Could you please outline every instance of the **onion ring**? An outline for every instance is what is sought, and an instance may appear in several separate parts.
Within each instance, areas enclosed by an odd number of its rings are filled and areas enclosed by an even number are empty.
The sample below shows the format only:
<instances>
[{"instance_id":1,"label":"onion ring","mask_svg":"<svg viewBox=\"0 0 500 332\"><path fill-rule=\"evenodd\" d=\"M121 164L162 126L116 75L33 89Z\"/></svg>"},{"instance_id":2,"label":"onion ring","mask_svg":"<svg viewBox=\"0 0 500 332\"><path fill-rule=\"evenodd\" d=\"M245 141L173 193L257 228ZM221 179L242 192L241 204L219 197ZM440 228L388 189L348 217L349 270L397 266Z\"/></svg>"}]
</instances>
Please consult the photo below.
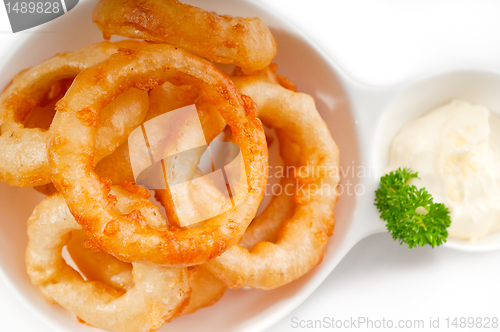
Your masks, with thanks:
<instances>
[{"instance_id":1,"label":"onion ring","mask_svg":"<svg viewBox=\"0 0 500 332\"><path fill-rule=\"evenodd\" d=\"M277 49L277 43L266 25L258 18L241 18L214 14L193 6L183 4L176 0L147 0L138 2L130 0L100 0L95 7L93 13L93 21L102 30L105 40L114 34L132 38L138 38L153 42L173 44L215 62L226 64L230 63L244 68L245 72L250 72L262 69L269 65L276 55Z\"/></svg>"},{"instance_id":2,"label":"onion ring","mask_svg":"<svg viewBox=\"0 0 500 332\"><path fill-rule=\"evenodd\" d=\"M84 281L81 275L65 263L61 255L61 251L68 240L72 231L81 229L71 214L60 193L47 198L36 207L28 222L29 241L26 253L27 270L33 284L38 286L49 301L59 304L75 314L86 323L96 327L118 331L129 332L149 331L158 329L163 323L178 315L188 302L190 293L187 269L178 269L149 264L133 263L133 277L135 285L124 294L100 282ZM127 206L138 198L129 194L124 197L123 189L113 187L113 192L118 198L117 209L128 209L120 203L123 199ZM140 209L144 214L159 213L142 204L139 200Z\"/></svg>"},{"instance_id":3,"label":"onion ring","mask_svg":"<svg viewBox=\"0 0 500 332\"><path fill-rule=\"evenodd\" d=\"M58 111L51 127L51 137L49 143L49 157L54 185L66 199L69 209L86 231L95 247L101 249L126 262L145 261L177 267L201 264L221 254L239 240L256 212L263 195L263 191L267 177L267 149L262 125L257 116L255 105L251 99L238 93L227 76L218 70L210 63L174 46L173 45L145 45L139 50L125 50L113 55L107 60L80 73L64 97L57 104ZM222 116L233 130L234 137L242 152L249 189L243 203L228 211L203 223L198 227L181 230L170 229L161 231L140 223L129 216L120 215L112 210L115 199L109 192L109 183L99 179L93 170L92 155L95 126L100 110L117 95L131 87L150 89L167 81L196 86L207 101L216 106Z\"/></svg>"},{"instance_id":4,"label":"onion ring","mask_svg":"<svg viewBox=\"0 0 500 332\"><path fill-rule=\"evenodd\" d=\"M73 78L82 70L106 59L112 54L118 52L119 46L109 42L92 44L74 52L61 53L17 75L0 96L0 181L16 186L32 186L50 183L50 172L48 160L46 142L48 138L47 130L36 128L25 128L23 122L33 108L38 105L42 105L47 102L47 96L51 94L51 88L58 85L61 80ZM96 138L96 161L111 153L143 119L146 113L148 104L147 95L143 92L135 89L126 92L107 108L103 114ZM134 42L138 45L143 43Z\"/></svg>"},{"instance_id":5,"label":"onion ring","mask_svg":"<svg viewBox=\"0 0 500 332\"><path fill-rule=\"evenodd\" d=\"M245 78L234 78L235 84L240 91L250 96L259 107L259 116L264 124L275 128L281 136L300 147L298 168L295 174L298 181L294 199L297 204L293 216L282 224L276 243L260 242L254 245L251 252L236 244L220 256L204 265L229 288L239 288L245 286L263 289L272 289L293 281L308 272L321 261L327 239L332 233L335 222L334 209L338 196L337 187L339 180L339 151L329 132L327 127L317 111L313 99L308 95L287 90L279 85L265 82L253 77ZM286 152L283 156L289 165Z\"/></svg>"},{"instance_id":6,"label":"onion ring","mask_svg":"<svg viewBox=\"0 0 500 332\"><path fill-rule=\"evenodd\" d=\"M80 271L88 280L101 282L114 288L124 293L134 286L132 275L132 264L123 262L108 254L102 251L96 252L84 246L84 241L88 238L84 231L73 231L71 239L67 245L68 252ZM189 285L192 291L189 303L183 310L181 315L193 313L201 308L209 306L217 302L223 295L226 289L222 282L201 266L188 267Z\"/></svg>"}]
</instances>

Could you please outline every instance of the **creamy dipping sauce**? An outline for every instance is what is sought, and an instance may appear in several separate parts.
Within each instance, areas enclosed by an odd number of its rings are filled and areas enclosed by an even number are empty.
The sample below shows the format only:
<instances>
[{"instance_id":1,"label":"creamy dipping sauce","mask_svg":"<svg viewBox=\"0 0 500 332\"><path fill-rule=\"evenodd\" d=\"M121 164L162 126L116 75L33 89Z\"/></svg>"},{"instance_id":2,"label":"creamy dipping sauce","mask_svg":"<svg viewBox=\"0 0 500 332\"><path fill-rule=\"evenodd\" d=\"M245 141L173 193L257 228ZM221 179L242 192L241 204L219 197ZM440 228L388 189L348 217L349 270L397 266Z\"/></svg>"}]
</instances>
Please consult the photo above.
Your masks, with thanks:
<instances>
[{"instance_id":1,"label":"creamy dipping sauce","mask_svg":"<svg viewBox=\"0 0 500 332\"><path fill-rule=\"evenodd\" d=\"M420 178L410 182L420 188L424 186L433 197L435 202L444 203L449 209L452 222L448 229L450 238L469 240L476 240L500 229L500 118L483 106L471 104L462 100L453 101L432 111L425 115L406 124L392 141L387 172L406 166L417 172Z\"/></svg>"}]
</instances>

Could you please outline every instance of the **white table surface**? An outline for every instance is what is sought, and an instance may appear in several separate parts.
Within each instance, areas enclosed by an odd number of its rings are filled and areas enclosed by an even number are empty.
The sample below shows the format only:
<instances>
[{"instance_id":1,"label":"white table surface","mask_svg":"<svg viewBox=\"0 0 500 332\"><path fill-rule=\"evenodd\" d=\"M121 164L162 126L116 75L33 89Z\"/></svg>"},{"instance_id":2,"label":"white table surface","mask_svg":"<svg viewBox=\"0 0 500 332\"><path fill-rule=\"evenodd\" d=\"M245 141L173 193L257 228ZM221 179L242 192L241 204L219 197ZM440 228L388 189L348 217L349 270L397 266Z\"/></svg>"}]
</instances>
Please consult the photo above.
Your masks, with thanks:
<instances>
[{"instance_id":1,"label":"white table surface","mask_svg":"<svg viewBox=\"0 0 500 332\"><path fill-rule=\"evenodd\" d=\"M500 1L470 0L260 0L282 14L304 31L353 78L366 84L377 85L397 84L419 74L441 69L463 67L480 67L500 69ZM422 248L410 250L393 241L388 234L379 234L363 240L351 251L317 290L300 306L272 328L271 332L300 330L296 325L324 319L347 320L364 317L373 321L392 320L395 326L401 319L405 323L422 320L425 325L419 329L412 328L400 329L406 331L430 331L429 320L439 318L439 330L446 330L446 318L463 317L500 317L500 252L477 254L466 253L444 248ZM1 280L0 283L0 331L22 331L47 332L52 331L25 309ZM0 4L0 59L15 38L10 29L4 7ZM449 330L478 331L483 329L458 328ZM377 330L357 327L351 330ZM332 330L325 325L320 330Z\"/></svg>"}]
</instances>

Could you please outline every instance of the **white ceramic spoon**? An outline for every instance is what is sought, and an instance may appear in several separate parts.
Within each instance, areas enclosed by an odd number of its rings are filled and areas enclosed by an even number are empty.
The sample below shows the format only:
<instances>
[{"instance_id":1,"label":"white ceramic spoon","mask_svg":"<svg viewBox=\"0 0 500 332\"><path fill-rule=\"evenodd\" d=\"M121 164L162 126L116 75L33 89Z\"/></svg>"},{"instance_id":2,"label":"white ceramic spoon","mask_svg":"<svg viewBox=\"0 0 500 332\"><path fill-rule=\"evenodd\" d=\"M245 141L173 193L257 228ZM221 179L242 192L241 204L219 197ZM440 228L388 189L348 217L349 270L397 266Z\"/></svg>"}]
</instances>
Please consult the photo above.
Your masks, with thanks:
<instances>
[{"instance_id":1,"label":"white ceramic spoon","mask_svg":"<svg viewBox=\"0 0 500 332\"><path fill-rule=\"evenodd\" d=\"M188 316L179 318L166 325L162 330L179 331L263 331L279 321L306 299L321 283L354 245L367 236L386 230L373 204L374 193L386 161L390 139L405 122L454 97L459 97L485 105L494 111L500 110L493 91L500 91L500 76L495 72L472 70L438 75L428 79L411 81L403 87L369 87L361 85L351 79L316 46L305 36L286 20L255 3L245 1L223 0L212 1L192 0L192 4L226 14L261 17L273 30L279 45L279 53L276 61L279 65L279 71L298 84L299 89L314 96L319 110L341 150L342 182L344 193L339 201L336 212L337 223L334 234L328 244L323 262L304 277L290 284L272 291L242 289L228 292L218 304ZM0 241L4 249L0 252L0 276L30 311L56 331L93 331L90 327L77 323L73 315L60 307L49 305L38 290L29 280L24 267L24 251L27 243L26 220L42 196L29 189L0 185ZM35 29L35 31L56 32L24 35L0 65L0 86L4 86L20 70L35 64L58 52L76 49L92 42L101 40L101 34L91 22L91 12L95 1L82 1L76 9L56 20ZM475 244L448 242L447 246L463 250L478 251L498 249L499 239L489 237Z\"/></svg>"}]
</instances>

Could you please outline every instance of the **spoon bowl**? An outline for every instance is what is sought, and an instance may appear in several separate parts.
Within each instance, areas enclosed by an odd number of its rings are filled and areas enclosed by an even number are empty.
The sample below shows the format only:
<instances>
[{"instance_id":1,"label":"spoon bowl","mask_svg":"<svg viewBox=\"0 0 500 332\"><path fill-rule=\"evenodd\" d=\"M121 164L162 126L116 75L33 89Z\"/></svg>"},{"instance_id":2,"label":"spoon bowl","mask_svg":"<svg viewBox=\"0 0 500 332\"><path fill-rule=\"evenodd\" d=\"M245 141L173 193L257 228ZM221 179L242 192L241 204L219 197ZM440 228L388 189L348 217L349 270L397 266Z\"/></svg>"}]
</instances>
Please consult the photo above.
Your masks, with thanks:
<instances>
[{"instance_id":1,"label":"spoon bowl","mask_svg":"<svg viewBox=\"0 0 500 332\"><path fill-rule=\"evenodd\" d=\"M497 94L500 89L500 71L478 68L476 69L461 69L444 72L410 82L400 89L395 89L392 98L388 98L387 106L382 108L379 126L373 140L377 157L374 166L378 175L382 176L388 163L390 147L392 140L403 126L410 121L422 116L430 111L455 99L462 99L475 104L483 105L494 113L500 116L500 99ZM500 232L496 232L475 241L468 241L449 238L444 246L454 249L471 252L482 252L500 250Z\"/></svg>"}]
</instances>

